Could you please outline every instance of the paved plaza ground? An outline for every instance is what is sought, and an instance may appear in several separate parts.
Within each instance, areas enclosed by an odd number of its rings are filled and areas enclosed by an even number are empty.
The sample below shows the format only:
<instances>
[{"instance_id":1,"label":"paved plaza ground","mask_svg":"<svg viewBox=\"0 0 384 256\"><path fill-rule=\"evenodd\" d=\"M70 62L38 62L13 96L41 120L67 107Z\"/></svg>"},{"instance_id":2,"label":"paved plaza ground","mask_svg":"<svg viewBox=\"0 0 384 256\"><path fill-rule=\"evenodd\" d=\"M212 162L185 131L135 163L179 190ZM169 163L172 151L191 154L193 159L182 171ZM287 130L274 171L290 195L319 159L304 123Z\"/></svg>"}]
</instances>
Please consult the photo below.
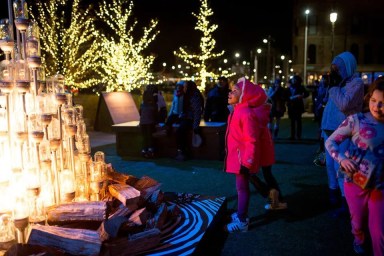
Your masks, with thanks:
<instances>
[{"instance_id":1,"label":"paved plaza ground","mask_svg":"<svg viewBox=\"0 0 384 256\"><path fill-rule=\"evenodd\" d=\"M275 145L277 163L273 167L273 172L280 185L288 205L288 210L277 212L266 212L263 207L266 201L251 186L252 192L249 213L252 221L248 232L235 234L223 235L219 230L217 234L219 244L209 251L209 255L238 256L247 256L254 255L261 256L308 255L313 256L354 255L352 248L353 239L350 230L350 223L348 217L338 218L333 216L334 211L328 207L327 178L325 167L318 167L313 164L313 158L318 147L317 136L317 125L309 115L304 119L302 140L293 142L285 139L277 139ZM113 134L102 134L90 131L92 152L99 150L105 152L107 162L111 163L117 171L139 177L146 175L151 177L162 183L161 190L166 191L192 193L214 196L223 196L227 198L227 209L235 209L237 204L237 195L235 187L235 176L222 171L223 161L213 161L191 160L179 162L169 158L151 159L121 157L116 154ZM283 119L280 138L287 138L289 134L288 119Z\"/></svg>"}]
</instances>

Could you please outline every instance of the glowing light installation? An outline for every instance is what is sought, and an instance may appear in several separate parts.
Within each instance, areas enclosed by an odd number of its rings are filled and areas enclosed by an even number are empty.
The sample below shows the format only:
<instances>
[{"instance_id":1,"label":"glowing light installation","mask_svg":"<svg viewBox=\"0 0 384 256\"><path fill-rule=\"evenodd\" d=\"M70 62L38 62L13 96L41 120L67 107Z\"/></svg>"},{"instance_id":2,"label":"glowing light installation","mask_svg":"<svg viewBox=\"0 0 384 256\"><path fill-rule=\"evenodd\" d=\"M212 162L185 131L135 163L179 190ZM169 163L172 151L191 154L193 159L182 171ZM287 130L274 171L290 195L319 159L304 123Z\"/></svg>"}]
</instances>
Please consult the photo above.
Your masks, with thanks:
<instances>
[{"instance_id":1,"label":"glowing light installation","mask_svg":"<svg viewBox=\"0 0 384 256\"><path fill-rule=\"evenodd\" d=\"M216 78L215 74L207 70L207 62L210 60L216 59L224 54L224 51L217 53L213 53L216 43L215 39L212 37L212 33L219 27L215 24L210 24L208 18L213 15L213 11L209 8L207 0L200 0L201 4L200 13L198 14L193 13L191 14L197 18L197 23L195 29L201 31L203 35L200 41L200 53L193 54L188 52L185 48L181 47L180 46L179 50L174 52L175 55L180 58L189 65L199 70L199 78L201 82L198 88L200 91L204 91L207 77L212 77Z\"/></svg>"},{"instance_id":2,"label":"glowing light installation","mask_svg":"<svg viewBox=\"0 0 384 256\"><path fill-rule=\"evenodd\" d=\"M13 4L15 16L16 34L16 43L8 26L11 22L2 22L0 26L1 33L0 48L6 55L6 59L0 63L0 161L2 167L0 171L0 243L16 241L23 244L26 240L29 224L46 224L46 208L65 202L98 199L97 191L89 191L90 184L102 182L104 169L100 167L99 159L97 168L93 168L93 161L90 156L89 138L86 132L82 106L72 104L72 95L65 91L65 82L64 76L58 74L44 81L41 70L41 61L38 34L34 23L26 16L26 2L22 0L15 0ZM18 235L12 235L16 229Z\"/></svg>"}]
</instances>

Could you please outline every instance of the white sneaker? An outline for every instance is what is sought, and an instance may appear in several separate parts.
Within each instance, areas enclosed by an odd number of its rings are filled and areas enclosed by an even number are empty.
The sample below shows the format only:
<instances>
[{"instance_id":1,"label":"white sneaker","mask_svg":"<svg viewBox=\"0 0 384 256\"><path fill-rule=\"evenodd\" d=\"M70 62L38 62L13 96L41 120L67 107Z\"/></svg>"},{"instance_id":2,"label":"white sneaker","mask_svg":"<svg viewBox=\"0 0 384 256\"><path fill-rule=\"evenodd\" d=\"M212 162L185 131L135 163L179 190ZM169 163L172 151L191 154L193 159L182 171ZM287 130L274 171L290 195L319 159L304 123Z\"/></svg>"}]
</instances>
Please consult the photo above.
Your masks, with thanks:
<instances>
[{"instance_id":1,"label":"white sneaker","mask_svg":"<svg viewBox=\"0 0 384 256\"><path fill-rule=\"evenodd\" d=\"M226 225L226 230L228 233L243 232L247 232L248 230L249 223L250 222L246 221L243 222L238 219Z\"/></svg>"},{"instance_id":2,"label":"white sneaker","mask_svg":"<svg viewBox=\"0 0 384 256\"><path fill-rule=\"evenodd\" d=\"M237 212L235 212L231 214L231 220L232 222L237 221L241 222L240 221L240 218L239 220ZM249 222L249 218L247 216L246 221Z\"/></svg>"}]
</instances>

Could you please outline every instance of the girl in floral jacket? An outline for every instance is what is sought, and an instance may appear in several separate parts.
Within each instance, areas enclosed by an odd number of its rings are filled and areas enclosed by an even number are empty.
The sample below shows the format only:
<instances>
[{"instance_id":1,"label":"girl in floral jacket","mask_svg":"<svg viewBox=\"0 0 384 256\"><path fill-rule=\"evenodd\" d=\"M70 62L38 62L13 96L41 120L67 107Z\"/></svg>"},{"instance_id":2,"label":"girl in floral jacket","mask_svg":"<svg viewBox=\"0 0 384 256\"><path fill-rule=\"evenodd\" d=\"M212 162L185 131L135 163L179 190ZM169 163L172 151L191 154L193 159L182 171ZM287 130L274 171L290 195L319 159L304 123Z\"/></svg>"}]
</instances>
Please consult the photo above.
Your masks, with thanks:
<instances>
[{"instance_id":1,"label":"girl in floral jacket","mask_svg":"<svg viewBox=\"0 0 384 256\"><path fill-rule=\"evenodd\" d=\"M252 83L244 78L240 78L229 94L228 103L234 108L228 118L228 124L226 134L226 146L225 171L236 175L236 187L238 195L238 211L231 216L232 220L226 227L227 232L244 232L248 230L249 220L247 211L248 211L249 200L250 196L249 181L250 174L258 172L260 165L261 146L260 135L262 130L258 125L258 115L257 108L266 102L267 96L264 90L258 85ZM273 152L270 154L273 156Z\"/></svg>"},{"instance_id":2,"label":"girl in floral jacket","mask_svg":"<svg viewBox=\"0 0 384 256\"><path fill-rule=\"evenodd\" d=\"M353 114L347 117L325 142L326 148L334 160L338 162L344 173L344 190L351 216L352 233L354 236L354 249L357 254L364 254L366 243L366 231L370 232L372 243L373 252L375 256L384 256L384 164L384 77L380 77L371 85L367 94L365 97L365 101L369 107L369 112ZM340 144L348 138L351 142L346 151L340 150Z\"/></svg>"}]
</instances>

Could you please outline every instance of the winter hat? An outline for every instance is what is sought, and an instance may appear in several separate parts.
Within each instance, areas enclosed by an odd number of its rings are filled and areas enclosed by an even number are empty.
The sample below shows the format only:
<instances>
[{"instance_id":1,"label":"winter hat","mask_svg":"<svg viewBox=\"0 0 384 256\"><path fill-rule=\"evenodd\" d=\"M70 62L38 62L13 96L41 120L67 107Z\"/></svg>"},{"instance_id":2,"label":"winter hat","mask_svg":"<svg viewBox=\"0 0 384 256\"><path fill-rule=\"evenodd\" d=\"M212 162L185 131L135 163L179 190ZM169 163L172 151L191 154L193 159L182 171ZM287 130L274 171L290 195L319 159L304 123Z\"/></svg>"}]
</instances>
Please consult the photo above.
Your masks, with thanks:
<instances>
[{"instance_id":1,"label":"winter hat","mask_svg":"<svg viewBox=\"0 0 384 256\"><path fill-rule=\"evenodd\" d=\"M236 85L241 91L240 100L239 98L239 103L247 102L249 106L258 106L262 104L267 100L267 96L264 90L264 89L260 87L262 86L256 85L248 80L244 77L242 77L237 81Z\"/></svg>"},{"instance_id":2,"label":"winter hat","mask_svg":"<svg viewBox=\"0 0 384 256\"><path fill-rule=\"evenodd\" d=\"M336 56L332 62L333 65L337 66L337 67L342 78L343 79L345 79L347 77L347 73L346 68L344 62L345 61L341 58Z\"/></svg>"}]
</instances>

